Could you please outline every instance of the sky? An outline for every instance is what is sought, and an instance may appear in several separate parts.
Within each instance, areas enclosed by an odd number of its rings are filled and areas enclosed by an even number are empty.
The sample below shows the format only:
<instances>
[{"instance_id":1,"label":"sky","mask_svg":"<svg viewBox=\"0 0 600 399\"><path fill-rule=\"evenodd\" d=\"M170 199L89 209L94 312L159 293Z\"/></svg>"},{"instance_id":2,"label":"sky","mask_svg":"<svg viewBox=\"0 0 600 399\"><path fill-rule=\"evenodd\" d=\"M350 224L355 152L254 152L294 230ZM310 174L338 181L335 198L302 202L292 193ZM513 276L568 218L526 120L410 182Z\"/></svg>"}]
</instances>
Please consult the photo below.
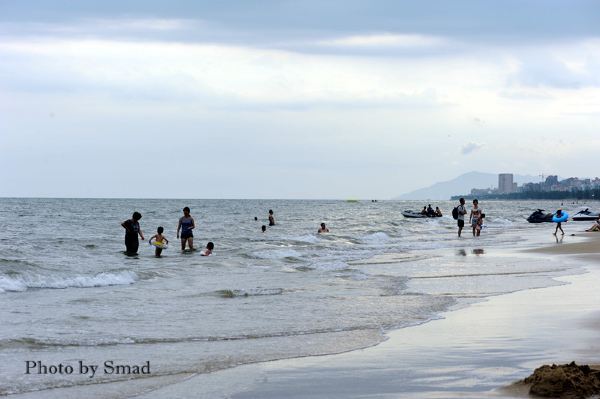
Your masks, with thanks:
<instances>
[{"instance_id":1,"label":"sky","mask_svg":"<svg viewBox=\"0 0 600 399\"><path fill-rule=\"evenodd\" d=\"M10 197L222 198L387 199L470 171L590 177L598 176L600 147L600 1L378 1L374 0L288 1L138 1L0 0L0 196Z\"/></svg>"}]
</instances>

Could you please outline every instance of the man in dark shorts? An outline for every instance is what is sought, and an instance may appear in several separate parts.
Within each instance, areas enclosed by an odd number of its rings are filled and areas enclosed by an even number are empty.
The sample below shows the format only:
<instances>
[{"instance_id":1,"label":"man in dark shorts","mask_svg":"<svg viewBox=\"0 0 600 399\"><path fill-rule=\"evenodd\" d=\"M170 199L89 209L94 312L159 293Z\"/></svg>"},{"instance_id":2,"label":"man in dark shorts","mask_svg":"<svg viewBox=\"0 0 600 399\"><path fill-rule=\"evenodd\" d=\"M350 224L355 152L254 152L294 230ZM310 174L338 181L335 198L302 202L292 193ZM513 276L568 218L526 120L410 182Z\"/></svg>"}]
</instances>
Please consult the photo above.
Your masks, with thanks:
<instances>
[{"instance_id":1,"label":"man in dark shorts","mask_svg":"<svg viewBox=\"0 0 600 399\"><path fill-rule=\"evenodd\" d=\"M459 201L460 203L458 207L457 206L458 214L457 224L458 226L458 237L461 237L461 233L463 228L464 228L464 216L465 216L467 212L465 208L465 199L460 197Z\"/></svg>"},{"instance_id":2,"label":"man in dark shorts","mask_svg":"<svg viewBox=\"0 0 600 399\"><path fill-rule=\"evenodd\" d=\"M125 236L126 254L130 256L136 255L139 247L138 234L144 241L144 237L139 224L139 220L143 217L139 212L134 212L131 219L125 221L121 224L123 228L125 228L126 232Z\"/></svg>"}]
</instances>

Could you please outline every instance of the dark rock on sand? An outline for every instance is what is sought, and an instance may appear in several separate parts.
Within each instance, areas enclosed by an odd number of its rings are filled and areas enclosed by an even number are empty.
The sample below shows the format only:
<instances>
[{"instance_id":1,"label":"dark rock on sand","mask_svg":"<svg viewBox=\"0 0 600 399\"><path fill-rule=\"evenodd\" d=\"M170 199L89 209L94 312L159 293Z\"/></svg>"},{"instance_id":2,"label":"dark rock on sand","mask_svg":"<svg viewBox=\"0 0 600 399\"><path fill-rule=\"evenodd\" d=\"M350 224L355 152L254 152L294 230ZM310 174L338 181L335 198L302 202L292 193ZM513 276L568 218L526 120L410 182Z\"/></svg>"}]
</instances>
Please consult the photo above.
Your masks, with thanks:
<instances>
[{"instance_id":1,"label":"dark rock on sand","mask_svg":"<svg viewBox=\"0 0 600 399\"><path fill-rule=\"evenodd\" d=\"M586 365L579 366L572 362L570 364L558 365L545 365L536 369L532 375L521 381L526 384L531 384L529 391L531 395L546 397L561 398L585 398L600 393L600 370Z\"/></svg>"}]
</instances>

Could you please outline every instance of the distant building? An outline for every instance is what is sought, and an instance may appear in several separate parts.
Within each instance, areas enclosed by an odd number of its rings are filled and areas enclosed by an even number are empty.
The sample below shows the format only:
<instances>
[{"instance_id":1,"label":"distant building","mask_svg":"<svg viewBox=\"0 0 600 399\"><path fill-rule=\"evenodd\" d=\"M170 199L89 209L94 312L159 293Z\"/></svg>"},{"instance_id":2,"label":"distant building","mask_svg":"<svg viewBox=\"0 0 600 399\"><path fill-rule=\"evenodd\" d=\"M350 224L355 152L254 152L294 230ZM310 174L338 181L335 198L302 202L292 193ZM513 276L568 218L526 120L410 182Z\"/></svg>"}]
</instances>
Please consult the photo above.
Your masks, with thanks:
<instances>
[{"instance_id":1,"label":"distant building","mask_svg":"<svg viewBox=\"0 0 600 399\"><path fill-rule=\"evenodd\" d=\"M498 179L499 177L498 189L498 193L503 194L507 193L511 193L515 191L514 187L513 178L513 174L510 174L507 173L503 174L499 174Z\"/></svg>"}]
</instances>

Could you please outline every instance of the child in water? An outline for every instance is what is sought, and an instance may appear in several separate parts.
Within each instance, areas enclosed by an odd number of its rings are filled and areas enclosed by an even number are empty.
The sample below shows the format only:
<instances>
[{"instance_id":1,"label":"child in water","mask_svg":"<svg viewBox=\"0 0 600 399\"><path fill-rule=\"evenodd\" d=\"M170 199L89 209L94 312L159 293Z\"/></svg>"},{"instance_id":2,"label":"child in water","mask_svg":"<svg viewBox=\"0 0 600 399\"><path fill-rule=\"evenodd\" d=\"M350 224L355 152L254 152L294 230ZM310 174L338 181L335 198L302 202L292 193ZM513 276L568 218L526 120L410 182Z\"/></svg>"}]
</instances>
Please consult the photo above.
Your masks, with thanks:
<instances>
[{"instance_id":1,"label":"child in water","mask_svg":"<svg viewBox=\"0 0 600 399\"><path fill-rule=\"evenodd\" d=\"M159 258L161 255L164 246L168 244L168 240L162 234L164 230L162 226L157 227L157 234L156 234L150 238L149 243L152 244L152 240L154 239L154 245L156 246L155 251L155 257Z\"/></svg>"},{"instance_id":2,"label":"child in water","mask_svg":"<svg viewBox=\"0 0 600 399\"><path fill-rule=\"evenodd\" d=\"M212 253L213 248L214 250L214 246L213 242L208 242L205 249L201 252L201 256L210 256Z\"/></svg>"}]
</instances>

